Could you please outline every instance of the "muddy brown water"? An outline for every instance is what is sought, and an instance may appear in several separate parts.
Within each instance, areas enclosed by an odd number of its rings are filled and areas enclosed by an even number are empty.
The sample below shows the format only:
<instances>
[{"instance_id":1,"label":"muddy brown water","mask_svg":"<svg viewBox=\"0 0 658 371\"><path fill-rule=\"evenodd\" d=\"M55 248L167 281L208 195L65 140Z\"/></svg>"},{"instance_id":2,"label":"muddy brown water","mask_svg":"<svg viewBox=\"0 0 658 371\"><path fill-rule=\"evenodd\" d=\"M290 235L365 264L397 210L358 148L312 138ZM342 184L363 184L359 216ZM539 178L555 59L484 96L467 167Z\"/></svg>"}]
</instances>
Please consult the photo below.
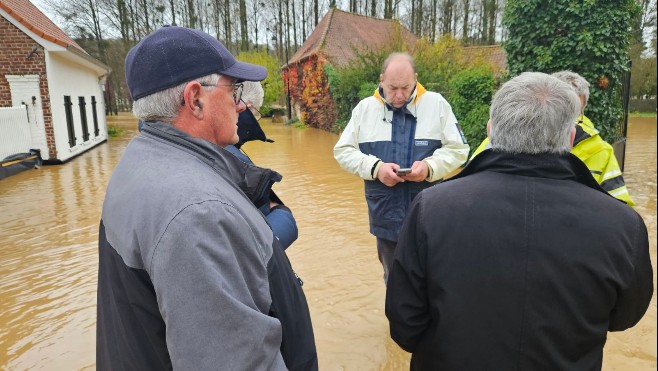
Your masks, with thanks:
<instances>
[{"instance_id":1,"label":"muddy brown water","mask_svg":"<svg viewBox=\"0 0 658 371\"><path fill-rule=\"evenodd\" d=\"M136 120L127 114L108 118L109 123L126 128L124 134L64 164L24 172L0 181L0 370L75 370L95 368L95 334L97 263L97 228L106 185L114 167L131 137L136 134ZM247 143L244 148L257 164L275 169L284 175L283 181L275 186L277 193L292 209L299 225L300 237L288 251L295 269L304 280L315 330L321 370L408 370L409 356L390 340L383 308L385 293L381 268L376 256L375 240L368 232L368 221L361 180L341 170L333 159L332 148L337 139L336 135L313 129L302 129L271 123L263 119L264 130L276 143ZM629 128L625 179L649 230L651 254L655 274L656 244L656 118L641 119L633 118ZM610 334L604 353L604 370L656 370L656 299L654 294L648 313L636 327L623 333Z\"/></svg>"}]
</instances>

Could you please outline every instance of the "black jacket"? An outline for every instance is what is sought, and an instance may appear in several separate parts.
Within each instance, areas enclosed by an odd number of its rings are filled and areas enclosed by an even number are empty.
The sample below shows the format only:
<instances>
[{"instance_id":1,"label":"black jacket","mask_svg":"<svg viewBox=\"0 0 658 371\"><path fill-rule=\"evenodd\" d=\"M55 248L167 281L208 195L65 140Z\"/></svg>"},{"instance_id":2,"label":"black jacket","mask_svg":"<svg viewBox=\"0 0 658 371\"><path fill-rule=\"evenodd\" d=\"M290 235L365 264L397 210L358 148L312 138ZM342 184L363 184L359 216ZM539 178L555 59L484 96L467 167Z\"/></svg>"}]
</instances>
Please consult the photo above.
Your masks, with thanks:
<instances>
[{"instance_id":1,"label":"black jacket","mask_svg":"<svg viewBox=\"0 0 658 371\"><path fill-rule=\"evenodd\" d=\"M411 369L416 370L597 370L601 368L603 348L608 331L620 331L635 325L645 313L654 290L646 225L633 209L610 196L597 185L584 164L572 155L516 155L487 151L479 155L456 178L421 192L412 206L403 226L387 288L386 307L392 338L404 349L412 353Z\"/></svg>"}]
</instances>

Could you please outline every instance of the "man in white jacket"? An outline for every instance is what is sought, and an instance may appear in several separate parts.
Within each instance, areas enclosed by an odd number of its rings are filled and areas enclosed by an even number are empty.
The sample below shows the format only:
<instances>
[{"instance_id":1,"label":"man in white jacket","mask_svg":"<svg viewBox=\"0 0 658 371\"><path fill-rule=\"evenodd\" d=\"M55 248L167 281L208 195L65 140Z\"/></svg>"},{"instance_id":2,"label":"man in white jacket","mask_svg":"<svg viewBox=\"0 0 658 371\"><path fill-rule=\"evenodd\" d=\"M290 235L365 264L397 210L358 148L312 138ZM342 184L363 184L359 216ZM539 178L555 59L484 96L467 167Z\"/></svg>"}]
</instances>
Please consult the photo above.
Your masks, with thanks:
<instances>
[{"instance_id":1,"label":"man in white jacket","mask_svg":"<svg viewBox=\"0 0 658 371\"><path fill-rule=\"evenodd\" d=\"M384 278L386 282L402 221L412 200L418 193L457 169L466 162L469 148L449 103L438 93L428 91L418 82L413 58L408 53L393 53L384 61L378 90L370 97L364 99L354 108L351 118L334 149L334 156L342 168L365 179L365 190L370 222L370 232L377 237L378 257L384 268Z\"/></svg>"}]
</instances>

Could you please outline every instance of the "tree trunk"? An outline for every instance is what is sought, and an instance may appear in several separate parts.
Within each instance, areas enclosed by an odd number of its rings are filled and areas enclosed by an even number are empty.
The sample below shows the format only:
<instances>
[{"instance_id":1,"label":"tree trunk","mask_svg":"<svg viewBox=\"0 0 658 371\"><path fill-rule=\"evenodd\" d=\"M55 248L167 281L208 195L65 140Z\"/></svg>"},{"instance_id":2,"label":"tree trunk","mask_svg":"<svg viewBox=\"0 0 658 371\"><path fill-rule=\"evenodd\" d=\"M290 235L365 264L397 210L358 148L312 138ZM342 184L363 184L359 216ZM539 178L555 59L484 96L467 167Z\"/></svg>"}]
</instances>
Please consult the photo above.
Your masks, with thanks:
<instances>
[{"instance_id":1,"label":"tree trunk","mask_svg":"<svg viewBox=\"0 0 658 371\"><path fill-rule=\"evenodd\" d=\"M277 52L277 56L280 63L284 60L283 55L283 29L284 25L283 14L283 7L282 0L278 0L278 16L277 29L278 33Z\"/></svg>"},{"instance_id":2,"label":"tree trunk","mask_svg":"<svg viewBox=\"0 0 658 371\"><path fill-rule=\"evenodd\" d=\"M417 13L417 18L416 16L417 22L417 34L422 37L424 32L423 27L423 0L418 0Z\"/></svg>"},{"instance_id":3,"label":"tree trunk","mask_svg":"<svg viewBox=\"0 0 658 371\"><path fill-rule=\"evenodd\" d=\"M307 25L306 20L306 2L305 0L301 0L301 8L302 8L301 12L301 16L302 26L301 24L302 38L301 43L303 44L306 40L306 29Z\"/></svg>"},{"instance_id":4,"label":"tree trunk","mask_svg":"<svg viewBox=\"0 0 658 371\"><path fill-rule=\"evenodd\" d=\"M225 41L226 45L225 45L229 50L231 49L232 35L231 29L230 4L230 0L225 0L223 6L224 4L224 23Z\"/></svg>"},{"instance_id":5,"label":"tree trunk","mask_svg":"<svg viewBox=\"0 0 658 371\"><path fill-rule=\"evenodd\" d=\"M488 45L492 45L495 43L496 25L497 12L498 8L497 0L490 0L489 9L489 15L488 13L489 22L488 20L489 28L487 34L487 41Z\"/></svg>"},{"instance_id":6,"label":"tree trunk","mask_svg":"<svg viewBox=\"0 0 658 371\"><path fill-rule=\"evenodd\" d=\"M432 43L436 42L436 38L437 16L437 10L438 0L432 0L431 10L430 29L430 34L429 36Z\"/></svg>"},{"instance_id":7,"label":"tree trunk","mask_svg":"<svg viewBox=\"0 0 658 371\"><path fill-rule=\"evenodd\" d=\"M442 17L443 19L442 30L442 34L449 34L452 32L453 22L453 11L454 7L453 0L444 0L443 5L443 13Z\"/></svg>"},{"instance_id":8,"label":"tree trunk","mask_svg":"<svg viewBox=\"0 0 658 371\"><path fill-rule=\"evenodd\" d=\"M98 5L95 1L91 0L87 0L88 6L92 20L92 31L98 51L98 55L102 61L106 61L106 55L104 46L104 42L100 22L98 10Z\"/></svg>"},{"instance_id":9,"label":"tree trunk","mask_svg":"<svg viewBox=\"0 0 658 371\"><path fill-rule=\"evenodd\" d=\"M117 22L119 26L119 30L121 38L125 45L126 43L131 40L130 35L130 28L129 26L131 22L130 20L128 11L124 0L117 0Z\"/></svg>"},{"instance_id":10,"label":"tree trunk","mask_svg":"<svg viewBox=\"0 0 658 371\"><path fill-rule=\"evenodd\" d=\"M297 14L295 10L295 1L293 0L292 5L292 10L293 18L292 16L293 24L293 32L294 50L297 50L298 48L297 26L297 16L294 16ZM302 17L303 19L303 15L302 13Z\"/></svg>"},{"instance_id":11,"label":"tree trunk","mask_svg":"<svg viewBox=\"0 0 658 371\"><path fill-rule=\"evenodd\" d=\"M194 1L192 0L187 0L187 4L188 22L188 27L191 28L195 28L196 26L196 14L195 10Z\"/></svg>"},{"instance_id":12,"label":"tree trunk","mask_svg":"<svg viewBox=\"0 0 658 371\"><path fill-rule=\"evenodd\" d=\"M286 14L286 20L285 24L286 28L286 38L285 51L286 65L288 62L290 46L290 4L290 0L286 0L285 2L286 10L285 8Z\"/></svg>"},{"instance_id":13,"label":"tree trunk","mask_svg":"<svg viewBox=\"0 0 658 371\"><path fill-rule=\"evenodd\" d=\"M463 7L463 24L462 37L462 41L466 43L468 42L468 38L469 16L470 4L470 0L464 0L462 1Z\"/></svg>"},{"instance_id":14,"label":"tree trunk","mask_svg":"<svg viewBox=\"0 0 658 371\"><path fill-rule=\"evenodd\" d=\"M144 35L151 33L151 29L149 17L149 5L146 0L142 0L142 11L144 16L145 22Z\"/></svg>"},{"instance_id":15,"label":"tree trunk","mask_svg":"<svg viewBox=\"0 0 658 371\"><path fill-rule=\"evenodd\" d=\"M384 7L384 19L392 19L393 13L393 0L385 0Z\"/></svg>"},{"instance_id":16,"label":"tree trunk","mask_svg":"<svg viewBox=\"0 0 658 371\"><path fill-rule=\"evenodd\" d=\"M240 29L240 42L241 48L240 46L241 51L248 51L249 49L248 29L247 22L247 17L246 4L245 0L239 0L239 7Z\"/></svg>"},{"instance_id":17,"label":"tree trunk","mask_svg":"<svg viewBox=\"0 0 658 371\"><path fill-rule=\"evenodd\" d=\"M417 35L415 27L416 19L416 7L415 9L416 4L416 0L411 0L411 5L410 24L410 28L411 32Z\"/></svg>"},{"instance_id":18,"label":"tree trunk","mask_svg":"<svg viewBox=\"0 0 658 371\"><path fill-rule=\"evenodd\" d=\"M176 20L175 4L176 4L175 0L169 0L169 3L171 11L172 21L172 25L175 26L177 25Z\"/></svg>"}]
</instances>

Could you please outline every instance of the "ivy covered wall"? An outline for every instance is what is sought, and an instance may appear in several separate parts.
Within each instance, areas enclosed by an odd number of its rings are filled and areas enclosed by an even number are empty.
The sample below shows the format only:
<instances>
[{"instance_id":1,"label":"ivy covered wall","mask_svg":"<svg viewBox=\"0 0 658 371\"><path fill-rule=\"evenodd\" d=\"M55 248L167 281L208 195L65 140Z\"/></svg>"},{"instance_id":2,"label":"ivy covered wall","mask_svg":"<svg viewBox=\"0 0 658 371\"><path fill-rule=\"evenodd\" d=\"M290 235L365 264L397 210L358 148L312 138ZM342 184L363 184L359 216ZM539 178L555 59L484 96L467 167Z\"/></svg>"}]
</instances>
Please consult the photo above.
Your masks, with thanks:
<instances>
[{"instance_id":1,"label":"ivy covered wall","mask_svg":"<svg viewBox=\"0 0 658 371\"><path fill-rule=\"evenodd\" d=\"M583 76L590 84L590 99L585 112L601 132L603 137L610 142L616 141L620 135L619 128L622 118L621 90L622 78L628 67L630 42L633 22L641 10L635 0L584 0L580 1L566 0L508 0L505 8L503 22L508 31L508 39L503 45L507 53L510 76L515 76L525 71L537 71L550 73L561 70L570 70Z\"/></svg>"},{"instance_id":2,"label":"ivy covered wall","mask_svg":"<svg viewBox=\"0 0 658 371\"><path fill-rule=\"evenodd\" d=\"M300 120L305 124L309 126L329 131L332 130L337 117L337 111L336 104L332 98L329 89L329 85L327 77L324 71L324 66L328 63L326 59L320 55L316 54L284 69L283 74L284 88L289 89L292 104L301 114Z\"/></svg>"}]
</instances>

